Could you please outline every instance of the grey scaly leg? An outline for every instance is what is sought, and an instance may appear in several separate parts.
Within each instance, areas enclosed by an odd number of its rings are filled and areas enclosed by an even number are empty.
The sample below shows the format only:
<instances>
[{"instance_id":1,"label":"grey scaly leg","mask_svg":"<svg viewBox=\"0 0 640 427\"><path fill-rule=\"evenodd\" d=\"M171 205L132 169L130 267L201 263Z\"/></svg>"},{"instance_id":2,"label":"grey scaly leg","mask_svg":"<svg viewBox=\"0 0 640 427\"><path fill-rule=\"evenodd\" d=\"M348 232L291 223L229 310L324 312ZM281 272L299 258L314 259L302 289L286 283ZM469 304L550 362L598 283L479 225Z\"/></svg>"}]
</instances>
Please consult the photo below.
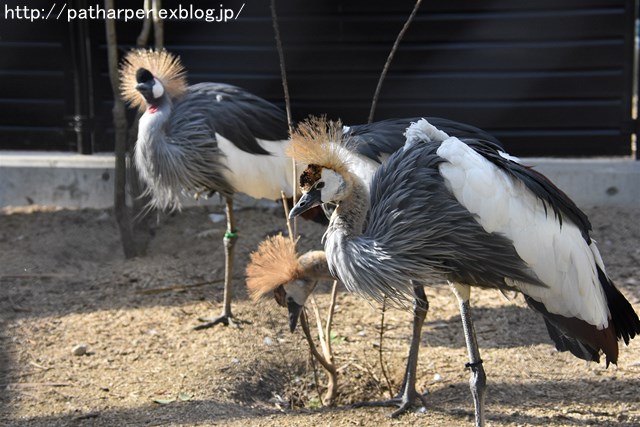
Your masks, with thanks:
<instances>
[{"instance_id":1,"label":"grey scaly leg","mask_svg":"<svg viewBox=\"0 0 640 427\"><path fill-rule=\"evenodd\" d=\"M396 397L391 399L358 403L353 406L358 407L385 406L396 406L399 408L389 415L392 419L407 412L418 400L425 407L427 406L425 397L421 394L417 392L415 388L418 357L420 345L422 328L428 309L428 302L425 294L423 285L414 283L413 285L414 295L414 313L412 327L412 336L409 353L402 385Z\"/></svg>"},{"instance_id":2,"label":"grey scaly leg","mask_svg":"<svg viewBox=\"0 0 640 427\"><path fill-rule=\"evenodd\" d=\"M225 276L223 302L223 311L221 315L215 318L199 318L203 323L193 328L197 330L209 328L221 323L227 326L234 321L231 309L231 303L233 296L233 282L232 284L234 246L237 239L237 233L235 229L235 224L233 214L233 201L232 197L226 197L226 204L227 228L223 239L225 250Z\"/></svg>"},{"instance_id":3,"label":"grey scaly leg","mask_svg":"<svg viewBox=\"0 0 640 427\"><path fill-rule=\"evenodd\" d=\"M486 388L486 376L483 367L472 319L470 305L469 301L470 297L470 287L456 284L450 284L453 291L459 302L460 311L469 358L469 362L465 366L470 369L471 373L469 382L472 395L474 400L475 412L475 423L477 427L484 427L484 400Z\"/></svg>"}]
</instances>

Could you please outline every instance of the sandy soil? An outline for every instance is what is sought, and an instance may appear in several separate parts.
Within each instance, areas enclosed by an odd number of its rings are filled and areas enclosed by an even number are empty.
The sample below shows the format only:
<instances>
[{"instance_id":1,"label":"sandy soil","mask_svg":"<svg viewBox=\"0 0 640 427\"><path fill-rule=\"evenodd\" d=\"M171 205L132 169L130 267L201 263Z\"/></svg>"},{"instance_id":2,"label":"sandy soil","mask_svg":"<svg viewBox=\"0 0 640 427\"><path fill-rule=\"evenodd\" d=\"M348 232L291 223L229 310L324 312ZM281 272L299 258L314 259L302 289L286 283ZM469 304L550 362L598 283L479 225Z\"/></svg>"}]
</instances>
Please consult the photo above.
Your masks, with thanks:
<instances>
[{"instance_id":1,"label":"sandy soil","mask_svg":"<svg viewBox=\"0 0 640 427\"><path fill-rule=\"evenodd\" d=\"M60 210L37 208L4 210L0 216L0 425L41 426L199 426L416 425L435 426L472 425L472 402L468 388L468 372L464 370L466 355L456 303L445 285L427 289L431 307L422 340L418 387L429 392L427 413L411 412L394 421L386 417L390 408L352 409L350 403L389 396L389 390L379 360L379 312L359 298L340 292L335 318L333 347L339 371L340 393L335 407L320 408L313 368L302 333L288 333L286 312L269 299L256 304L247 299L242 272L249 255L266 234L284 226L278 209L246 209L238 212L241 235L237 245L235 315L247 322L238 327L221 327L193 332L198 316L217 314L222 296L223 254L221 224L214 224L207 218L212 208L198 207L159 219L145 257L124 261L111 210ZM545 425L570 426L640 425L640 339L622 348L618 367L587 363L553 349L539 316L524 307L521 298L509 299L494 291L477 291L472 296L476 326L489 383L487 405L489 426ZM636 309L640 311L640 209L588 209L609 272ZM396 390L402 378L410 329L410 313L390 309L386 314L382 355L392 390ZM303 249L319 246L322 227L302 222ZM326 284L316 299L323 309L329 298ZM86 355L73 355L74 347L86 344ZM320 371L320 385L326 380Z\"/></svg>"}]
</instances>

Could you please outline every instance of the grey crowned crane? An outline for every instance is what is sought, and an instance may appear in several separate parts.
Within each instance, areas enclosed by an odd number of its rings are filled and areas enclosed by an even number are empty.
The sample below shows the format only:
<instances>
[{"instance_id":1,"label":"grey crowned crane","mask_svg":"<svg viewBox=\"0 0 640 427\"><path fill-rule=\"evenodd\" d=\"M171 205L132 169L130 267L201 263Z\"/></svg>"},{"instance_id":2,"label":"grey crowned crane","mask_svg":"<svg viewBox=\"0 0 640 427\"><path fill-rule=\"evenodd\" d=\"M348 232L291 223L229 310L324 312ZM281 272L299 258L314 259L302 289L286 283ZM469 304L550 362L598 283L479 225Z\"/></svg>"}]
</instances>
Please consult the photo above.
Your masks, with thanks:
<instances>
[{"instance_id":1,"label":"grey crowned crane","mask_svg":"<svg viewBox=\"0 0 640 427\"><path fill-rule=\"evenodd\" d=\"M294 137L290 153L297 160L309 164L299 179L304 194L289 215L293 217L318 204L326 202L337 204L324 237L325 252L331 273L351 291L379 301L385 296L402 305L415 298L415 288L410 283L431 278L443 278L449 281L459 300L471 371L470 384L476 412L476 425L484 425L484 399L486 380L470 315L469 299L471 286L514 290L523 293L530 307L542 313L548 330L559 351L568 351L587 361L599 361L601 352L605 354L607 364L618 362L618 339L627 343L640 332L640 320L631 305L608 277L596 244L589 236L590 224L587 218L568 197L544 177L488 143L451 137L423 119L407 129L407 144L388 159L376 172L369 190L351 170L351 154L332 142L325 129L316 129L315 143L310 144L304 135L315 132L308 129ZM363 233L365 219L369 223Z\"/></svg>"},{"instance_id":2,"label":"grey crowned crane","mask_svg":"<svg viewBox=\"0 0 640 427\"><path fill-rule=\"evenodd\" d=\"M187 86L186 73L179 59L166 51L133 50L125 56L120 72L122 99L143 112L139 124L135 153L135 161L150 198L150 207L165 210L179 209L181 205L180 195L184 192L208 195L217 192L226 200L227 230L224 236L225 258L225 279L222 315L212 319L200 319L206 322L196 328L201 329L220 323L227 325L233 318L231 307L232 291L233 248L238 236L233 215L233 193L241 192L255 198L279 199L282 191L291 198L293 183L291 160L284 154L288 143L288 129L285 113L278 107L237 87L220 83L203 83ZM354 149L362 158L369 157L375 160L363 160L362 167L374 170L384 153L391 153L389 146L391 139L385 137L377 148L371 149L375 145L360 140ZM474 128L463 126L461 132L474 133ZM393 151L402 145L402 141L393 140ZM355 127L344 132L357 133L361 127ZM437 122L448 130L447 121Z\"/></svg>"},{"instance_id":3,"label":"grey crowned crane","mask_svg":"<svg viewBox=\"0 0 640 427\"><path fill-rule=\"evenodd\" d=\"M250 294L257 298L273 290L276 299L279 304L288 308L290 330L294 331L302 307L319 280L327 279L330 275L325 254L321 251L312 251L298 257L294 245L282 239L273 238L263 242L252 256L251 261L247 268L247 284ZM404 146L406 139L404 134L408 126L421 118L386 120L369 124L342 128L334 127L328 137L353 154L349 160L350 170L365 183L367 188L381 162L394 152ZM412 337L403 383L397 396L393 399L374 402L363 402L360 406L376 405L381 406L395 405L399 408L391 414L392 418L403 413L416 402L426 403L422 395L416 391L416 369L422 326L428 310L428 304L422 283L414 282L413 287L415 298ZM500 146L499 141L489 134L472 126L440 118L430 118L430 120L463 140L478 141L494 146ZM315 128L327 128L328 124L325 119L312 119L310 126L299 128L310 130L304 136L313 143L323 144L322 140L316 141Z\"/></svg>"},{"instance_id":4,"label":"grey crowned crane","mask_svg":"<svg viewBox=\"0 0 640 427\"><path fill-rule=\"evenodd\" d=\"M250 295L256 300L272 291L277 304L288 308L289 329L294 332L302 309L307 299L311 295L319 281L334 279L329 269L325 252L316 250L297 255L295 244L289 239L279 235L270 237L261 243L256 251L251 254L251 260L246 269L247 285ZM399 407L390 416L394 418L407 411L416 401L426 407L426 400L415 388L417 378L416 373L421 332L428 308L428 303L423 286L417 282L413 285L415 293L411 344L402 384L396 397L387 400L358 403L354 406L395 406Z\"/></svg>"},{"instance_id":5,"label":"grey crowned crane","mask_svg":"<svg viewBox=\"0 0 640 427\"><path fill-rule=\"evenodd\" d=\"M324 251L319 250L309 251L301 255L297 253L295 242L280 234L266 238L251 255L250 263L246 266L247 288L252 298L256 300L272 291L278 304L289 309L289 326L292 333L295 329L302 307L315 288L318 281L327 280L334 280L329 271Z\"/></svg>"},{"instance_id":6,"label":"grey crowned crane","mask_svg":"<svg viewBox=\"0 0 640 427\"><path fill-rule=\"evenodd\" d=\"M180 193L189 192L197 195L219 193L226 201L227 228L224 236L225 258L225 277L223 311L219 318L201 319L204 323L196 328L201 329L220 323L227 325L234 319L231 310L233 250L237 235L233 212L233 194L239 191L255 198L280 199L282 190L288 197L292 196L292 161L284 154L288 141L288 128L284 112L276 106L235 86L219 83L201 83L189 86L186 81L185 71L179 59L166 51L140 50L130 51L125 57L120 71L121 91L124 100L142 111L135 150L135 162L150 199L150 207L165 210L173 210L181 208Z\"/></svg>"}]
</instances>

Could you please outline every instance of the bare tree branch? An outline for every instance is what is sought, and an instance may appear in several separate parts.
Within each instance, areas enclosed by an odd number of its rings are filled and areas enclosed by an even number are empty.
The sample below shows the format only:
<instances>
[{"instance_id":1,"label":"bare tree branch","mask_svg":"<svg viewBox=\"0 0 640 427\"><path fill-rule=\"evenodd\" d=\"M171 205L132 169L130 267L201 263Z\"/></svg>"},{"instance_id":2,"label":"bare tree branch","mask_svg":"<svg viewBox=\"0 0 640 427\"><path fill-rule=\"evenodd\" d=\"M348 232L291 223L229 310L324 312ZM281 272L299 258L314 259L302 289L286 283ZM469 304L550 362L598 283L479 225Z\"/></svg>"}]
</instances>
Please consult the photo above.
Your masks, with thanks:
<instances>
[{"instance_id":1,"label":"bare tree branch","mask_svg":"<svg viewBox=\"0 0 640 427\"><path fill-rule=\"evenodd\" d=\"M387 74L396 52L403 37L413 20L421 4L422 0L416 0L413 10L398 35L395 41L383 68L376 88L374 94L370 111L368 118L368 123L372 123L383 83Z\"/></svg>"},{"instance_id":2,"label":"bare tree branch","mask_svg":"<svg viewBox=\"0 0 640 427\"><path fill-rule=\"evenodd\" d=\"M311 335L306 314L303 310L300 316L300 322L311 352L314 357L324 368L328 375L327 391L325 395L322 399L323 405L329 405L333 403L337 394L337 371L335 365L324 358L318 351Z\"/></svg>"},{"instance_id":3,"label":"bare tree branch","mask_svg":"<svg viewBox=\"0 0 640 427\"><path fill-rule=\"evenodd\" d=\"M285 107L289 132L290 135L293 130L293 124L289 90L285 61L276 8L275 0L270 0L270 6L276 46L278 52L281 77L285 101ZM296 163L294 159L292 159L292 171L293 177L292 181L293 185L292 194L293 206L296 202L297 184L298 179ZM293 218L293 233L292 238L297 237L297 219Z\"/></svg>"},{"instance_id":4,"label":"bare tree branch","mask_svg":"<svg viewBox=\"0 0 640 427\"><path fill-rule=\"evenodd\" d=\"M335 310L336 300L337 296L338 280L334 280L332 287L330 302L329 309L329 313L328 313L325 327L327 328L325 333L327 337L331 338L332 321ZM333 354L330 341L329 342L329 347L328 349L331 356L331 360L333 363Z\"/></svg>"},{"instance_id":5,"label":"bare tree branch","mask_svg":"<svg viewBox=\"0 0 640 427\"><path fill-rule=\"evenodd\" d=\"M151 0L152 2L153 15L154 39L155 49L158 50L164 49L164 22L159 15L159 11L162 7L161 0Z\"/></svg>"},{"instance_id":6,"label":"bare tree branch","mask_svg":"<svg viewBox=\"0 0 640 427\"><path fill-rule=\"evenodd\" d=\"M126 203L126 168L127 122L124 102L121 100L119 92L117 39L114 19L105 19L105 26L108 57L109 73L114 99L113 118L116 131L115 140L115 162L114 195L114 212L119 227L125 258L131 258L137 256L137 250L134 241L130 215ZM114 0L105 0L105 10L114 9Z\"/></svg>"},{"instance_id":7,"label":"bare tree branch","mask_svg":"<svg viewBox=\"0 0 640 427\"><path fill-rule=\"evenodd\" d=\"M273 26L277 49L279 57L279 62L282 82L285 100L285 105L289 130L291 133L293 126L290 99L284 55L278 21L275 0L270 0L270 6Z\"/></svg>"},{"instance_id":8,"label":"bare tree branch","mask_svg":"<svg viewBox=\"0 0 640 427\"><path fill-rule=\"evenodd\" d=\"M142 23L142 28L140 33L137 38L136 43L137 47L141 48L145 48L148 42L151 29L151 19L145 18ZM148 18L148 14L151 9L151 0L144 0L143 8L144 8L145 14Z\"/></svg>"}]
</instances>

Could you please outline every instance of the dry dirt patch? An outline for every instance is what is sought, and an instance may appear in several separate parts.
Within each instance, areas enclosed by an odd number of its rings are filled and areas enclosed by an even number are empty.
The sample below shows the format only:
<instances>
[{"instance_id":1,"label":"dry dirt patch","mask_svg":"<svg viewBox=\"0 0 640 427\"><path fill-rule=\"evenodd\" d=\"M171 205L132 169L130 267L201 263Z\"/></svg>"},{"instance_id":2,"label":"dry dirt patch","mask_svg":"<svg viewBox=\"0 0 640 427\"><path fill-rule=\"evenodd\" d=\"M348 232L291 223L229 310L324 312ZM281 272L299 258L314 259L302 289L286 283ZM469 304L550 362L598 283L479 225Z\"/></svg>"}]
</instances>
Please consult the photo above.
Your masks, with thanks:
<instances>
[{"instance_id":1,"label":"dry dirt patch","mask_svg":"<svg viewBox=\"0 0 640 427\"><path fill-rule=\"evenodd\" d=\"M256 304L247 299L242 274L248 255L267 234L284 226L278 209L244 209L238 213L241 235L237 245L235 314L245 322L240 328L222 327L197 332L191 330L200 315L217 313L222 295L223 255L221 226L208 221L209 208L199 207L159 219L145 257L124 261L111 210L4 209L0 219L0 425L41 426L202 425L258 426L355 425L472 425L472 405L464 367L466 352L455 301L445 286L427 289L430 306L419 365L419 389L428 390L428 413L410 413L394 421L384 417L391 409L349 409L348 403L389 395L378 361L380 316L375 309L356 297L341 292L335 319L334 349L340 370L340 394L336 408L317 408L317 394L307 348L300 334L288 333L285 312L269 300ZM540 425L640 425L640 340L622 348L619 367L589 364L553 350L540 318L524 307L520 298L509 300L493 291L475 292L472 298L482 354L489 380L488 421L493 426ZM593 208L588 211L610 275L640 311L640 209ZM387 311L383 347L384 360L394 391L401 381L410 331L410 314L399 311ZM323 227L302 222L303 249L318 248ZM321 305L328 301L326 285L317 296ZM74 347L85 345L85 355L73 355Z\"/></svg>"}]
</instances>

